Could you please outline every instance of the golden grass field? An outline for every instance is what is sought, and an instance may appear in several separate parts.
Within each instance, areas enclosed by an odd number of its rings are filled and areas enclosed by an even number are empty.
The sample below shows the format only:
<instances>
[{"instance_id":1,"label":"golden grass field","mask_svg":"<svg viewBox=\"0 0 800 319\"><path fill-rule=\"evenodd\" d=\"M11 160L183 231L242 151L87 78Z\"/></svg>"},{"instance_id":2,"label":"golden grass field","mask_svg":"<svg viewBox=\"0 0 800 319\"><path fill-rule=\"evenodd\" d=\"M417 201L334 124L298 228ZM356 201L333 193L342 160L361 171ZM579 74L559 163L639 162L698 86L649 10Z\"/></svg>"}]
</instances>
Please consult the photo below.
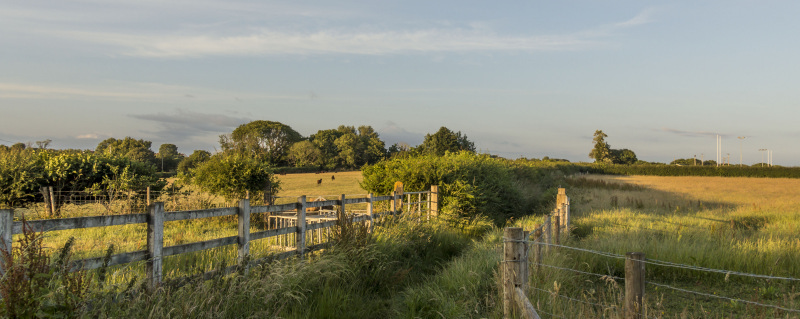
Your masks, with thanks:
<instances>
[{"instance_id":1,"label":"golden grass field","mask_svg":"<svg viewBox=\"0 0 800 319\"><path fill-rule=\"evenodd\" d=\"M645 252L646 258L688 265L761 275L800 278L800 179L697 177L615 176L587 175L572 178L566 188L571 204L573 237L566 240L566 245L621 255L627 252ZM800 308L800 285L794 280L768 280L647 264L646 280L703 293L796 309ZM646 285L648 314L668 318L798 318L797 314L728 300L705 297L650 285ZM620 306L620 297L624 289L620 282L589 276L577 276L566 271L546 271L531 284L590 302ZM562 267L611 276L623 276L621 260L577 251L559 250L545 259L545 263ZM559 307L574 307L562 300L550 299L553 312L571 316L598 315L584 305L571 313ZM526 229L541 221L540 217L527 221ZM535 293L531 296L540 302L545 296ZM609 310L606 317L615 317L619 313Z\"/></svg>"}]
</instances>

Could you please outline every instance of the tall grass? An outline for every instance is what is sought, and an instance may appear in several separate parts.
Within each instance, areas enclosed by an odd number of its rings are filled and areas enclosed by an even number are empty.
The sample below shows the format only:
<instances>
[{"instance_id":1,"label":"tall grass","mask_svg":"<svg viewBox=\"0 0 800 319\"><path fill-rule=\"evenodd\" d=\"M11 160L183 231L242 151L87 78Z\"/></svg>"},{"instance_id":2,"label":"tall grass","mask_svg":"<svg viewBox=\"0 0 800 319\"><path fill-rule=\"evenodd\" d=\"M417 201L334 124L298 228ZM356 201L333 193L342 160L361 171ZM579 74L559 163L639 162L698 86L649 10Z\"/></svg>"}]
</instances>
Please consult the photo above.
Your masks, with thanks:
<instances>
[{"instance_id":1,"label":"tall grass","mask_svg":"<svg viewBox=\"0 0 800 319\"><path fill-rule=\"evenodd\" d=\"M592 176L571 181L567 191L571 201L573 228L565 245L622 255L628 252L644 252L647 258L702 267L773 276L800 278L800 239L796 236L800 219L800 181L787 179L726 178L700 177L625 177ZM623 260L567 249L552 249L545 259L546 264L601 275L596 276L543 267L530 283L533 287L547 291L532 290L532 297L547 311L569 317L582 316L618 317L621 308L620 281L611 278L624 276ZM797 281L771 280L648 264L646 278L650 281L699 292L798 309L800 304L797 299L800 288ZM646 306L651 316L669 318L795 318L797 314L720 299L698 296L651 285L646 285ZM531 218L519 222L530 227L539 220ZM556 295L568 296L583 302L572 301Z\"/></svg>"}]
</instances>

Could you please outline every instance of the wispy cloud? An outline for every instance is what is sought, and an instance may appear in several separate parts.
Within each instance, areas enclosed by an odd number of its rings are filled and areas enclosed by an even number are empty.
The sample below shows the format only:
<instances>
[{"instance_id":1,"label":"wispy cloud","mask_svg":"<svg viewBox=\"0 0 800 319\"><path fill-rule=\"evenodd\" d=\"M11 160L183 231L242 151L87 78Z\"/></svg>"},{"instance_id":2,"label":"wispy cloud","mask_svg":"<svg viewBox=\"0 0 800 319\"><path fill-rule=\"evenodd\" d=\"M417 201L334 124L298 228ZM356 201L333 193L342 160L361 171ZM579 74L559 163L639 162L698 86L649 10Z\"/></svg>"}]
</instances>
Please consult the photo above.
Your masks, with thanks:
<instances>
[{"instance_id":1,"label":"wispy cloud","mask_svg":"<svg viewBox=\"0 0 800 319\"><path fill-rule=\"evenodd\" d=\"M157 83L126 83L75 86L44 84L10 83L0 82L0 98L11 99L93 99L150 101L155 100L162 101L170 99L181 99L227 101L242 100L268 100L307 99L308 95L303 94L289 95L273 95L262 93L253 93L219 90L211 88L197 87Z\"/></svg>"},{"instance_id":2,"label":"wispy cloud","mask_svg":"<svg viewBox=\"0 0 800 319\"><path fill-rule=\"evenodd\" d=\"M687 131L669 128L664 127L659 130L664 132L689 137L706 137L720 135L724 137L728 137L728 135L715 132L701 131Z\"/></svg>"},{"instance_id":3,"label":"wispy cloud","mask_svg":"<svg viewBox=\"0 0 800 319\"><path fill-rule=\"evenodd\" d=\"M172 143L179 143L193 139L195 137L205 137L205 136L231 132L237 126L251 121L249 117L234 116L223 114L218 114L194 112L180 109L176 109L174 112L168 113L162 112L151 114L131 114L129 117L155 123L158 130L145 132L153 135L162 140L169 141Z\"/></svg>"}]
</instances>

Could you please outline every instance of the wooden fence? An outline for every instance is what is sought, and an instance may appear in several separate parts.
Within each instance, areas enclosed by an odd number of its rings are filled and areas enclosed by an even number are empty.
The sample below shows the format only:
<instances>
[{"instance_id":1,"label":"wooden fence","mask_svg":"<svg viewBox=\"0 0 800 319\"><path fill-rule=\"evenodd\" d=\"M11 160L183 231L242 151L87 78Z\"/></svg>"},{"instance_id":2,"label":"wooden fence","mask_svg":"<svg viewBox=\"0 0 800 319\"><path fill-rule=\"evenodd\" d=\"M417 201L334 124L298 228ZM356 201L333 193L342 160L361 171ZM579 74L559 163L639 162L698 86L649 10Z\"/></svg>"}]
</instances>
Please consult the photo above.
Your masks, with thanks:
<instances>
[{"instance_id":1,"label":"wooden fence","mask_svg":"<svg viewBox=\"0 0 800 319\"><path fill-rule=\"evenodd\" d=\"M352 222L368 222L371 231L376 219L389 215L403 213L403 197L407 198L406 206L410 212L416 204L420 215L422 211L422 196L426 196L427 217L439 215L438 187L434 185L429 191L400 193L396 192L387 196L374 196L370 193L367 197L347 198L343 194L337 200L307 201L306 195L299 197L297 202L278 205L251 206L248 199L241 199L237 207L171 212L164 212L163 203L150 203L147 214L136 214L36 220L25 222L35 231L51 231L137 224L147 224L147 249L112 255L109 266L141 261L145 261L147 279L149 287L158 287L163 281L163 266L162 261L164 257L236 244L238 245L238 265L203 274L207 278L222 272L230 272L238 268L268 261L296 256L303 258L303 253L322 247L328 243L319 240L317 245L307 246L307 235L313 236L313 231L333 227L338 222L333 218L320 218L306 213L311 208L320 208L338 205L341 212L346 212L345 207L353 204L366 203L366 210L360 214L352 214ZM225 216L238 215L238 235L179 245L164 247L164 222ZM244 263L249 257L249 244L253 241L283 235L294 235L294 249L265 258ZM23 233L23 222L13 220L13 209L1 209L0 214L0 248L10 252L12 248L12 235ZM284 222L276 224L276 228L250 233L250 215L261 213L273 214ZM73 265L85 269L93 269L101 267L103 263L102 257L77 260ZM389 201L389 210L382 212L375 212L374 203ZM419 202L411 202L412 195L418 195ZM319 219L314 223L309 223L309 219Z\"/></svg>"},{"instance_id":2,"label":"wooden fence","mask_svg":"<svg viewBox=\"0 0 800 319\"><path fill-rule=\"evenodd\" d=\"M504 228L503 279L503 301L504 317L509 318L515 315L526 319L540 318L526 294L528 289L530 265L529 250L533 250L533 262L537 272L542 262L543 256L549 250L559 246L563 228L567 236L570 228L570 204L564 188L559 188L557 198L556 209L550 214L545 216L544 223L536 226L532 232L516 227ZM643 302L645 279L645 254L638 252L628 252L625 257L625 285L624 318L644 318Z\"/></svg>"}]
</instances>

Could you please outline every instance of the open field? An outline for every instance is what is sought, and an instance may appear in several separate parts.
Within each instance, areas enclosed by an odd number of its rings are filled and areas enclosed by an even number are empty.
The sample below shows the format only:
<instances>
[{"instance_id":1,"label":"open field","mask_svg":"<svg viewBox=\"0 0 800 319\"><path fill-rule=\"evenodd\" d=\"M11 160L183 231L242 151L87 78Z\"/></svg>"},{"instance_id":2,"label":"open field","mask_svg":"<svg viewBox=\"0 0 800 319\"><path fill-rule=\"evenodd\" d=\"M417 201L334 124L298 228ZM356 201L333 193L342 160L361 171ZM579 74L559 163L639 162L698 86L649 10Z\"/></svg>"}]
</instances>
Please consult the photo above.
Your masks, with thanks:
<instances>
[{"instance_id":1,"label":"open field","mask_svg":"<svg viewBox=\"0 0 800 319\"><path fill-rule=\"evenodd\" d=\"M571 179L566 191L570 197L573 220L572 236L565 245L620 255L630 252L644 252L648 259L701 267L777 277L800 278L800 180L790 179L691 177L609 176L590 175ZM722 296L795 309L800 308L798 280L768 279L648 264L646 278L654 284L645 285L649 315L673 318L797 318L800 313L783 311L740 302L683 292L655 285L661 284L714 296ZM548 264L612 277L580 275L561 270L545 270L533 279L532 286L597 304L611 305L606 314L618 314L622 282L609 278L624 277L622 260L596 254L565 249L557 249L544 262ZM562 298L554 298L548 310L555 313L597 315L597 310L571 304ZM534 303L552 298L536 290L532 298ZM529 224L539 221L535 218Z\"/></svg>"}]
</instances>

